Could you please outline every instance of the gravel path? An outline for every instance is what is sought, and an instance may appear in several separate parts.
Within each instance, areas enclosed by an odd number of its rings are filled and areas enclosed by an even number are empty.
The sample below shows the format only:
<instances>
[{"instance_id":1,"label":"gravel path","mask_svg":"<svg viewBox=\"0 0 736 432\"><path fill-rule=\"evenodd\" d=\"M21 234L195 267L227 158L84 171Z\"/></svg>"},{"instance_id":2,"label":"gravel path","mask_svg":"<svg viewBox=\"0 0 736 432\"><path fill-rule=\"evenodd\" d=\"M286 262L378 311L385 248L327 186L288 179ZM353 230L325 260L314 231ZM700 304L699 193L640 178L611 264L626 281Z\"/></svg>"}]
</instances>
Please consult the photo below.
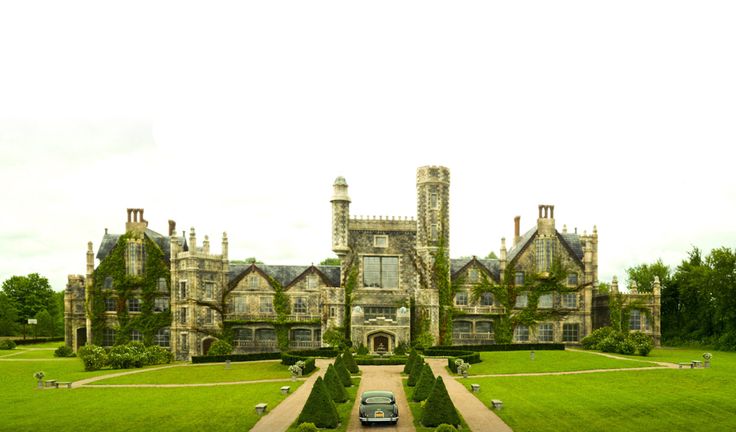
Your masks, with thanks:
<instances>
[{"instance_id":1,"label":"gravel path","mask_svg":"<svg viewBox=\"0 0 736 432\"><path fill-rule=\"evenodd\" d=\"M361 372L361 380L357 395L356 400L350 415L347 431L351 432L358 431L370 431L374 430L403 432L414 431L413 421L413 417L408 405L407 399L404 393L401 376L403 365L395 366L360 366ZM362 426L358 418L360 402L360 395L365 391L370 390L386 390L394 393L399 409L399 420L396 425L366 426Z\"/></svg>"}]
</instances>

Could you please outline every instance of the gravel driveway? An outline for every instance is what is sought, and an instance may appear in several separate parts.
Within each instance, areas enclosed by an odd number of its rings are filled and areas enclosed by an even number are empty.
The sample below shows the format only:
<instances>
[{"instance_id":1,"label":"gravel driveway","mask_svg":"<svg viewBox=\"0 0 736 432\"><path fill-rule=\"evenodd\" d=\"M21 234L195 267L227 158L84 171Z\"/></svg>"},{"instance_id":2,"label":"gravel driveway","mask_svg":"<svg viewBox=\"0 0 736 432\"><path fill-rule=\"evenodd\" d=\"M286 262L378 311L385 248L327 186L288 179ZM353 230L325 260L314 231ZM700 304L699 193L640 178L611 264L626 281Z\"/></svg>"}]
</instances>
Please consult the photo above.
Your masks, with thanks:
<instances>
[{"instance_id":1,"label":"gravel driveway","mask_svg":"<svg viewBox=\"0 0 736 432\"><path fill-rule=\"evenodd\" d=\"M379 431L383 432L394 431L414 431L413 420L402 386L401 373L403 369L403 365L395 366L360 366L361 373L361 382L353 409L350 415L347 431ZM358 418L358 414L360 402L360 395L365 391L371 390L385 390L394 392L399 409L399 420L396 426L388 424L382 425L378 424L369 426L362 426Z\"/></svg>"}]
</instances>

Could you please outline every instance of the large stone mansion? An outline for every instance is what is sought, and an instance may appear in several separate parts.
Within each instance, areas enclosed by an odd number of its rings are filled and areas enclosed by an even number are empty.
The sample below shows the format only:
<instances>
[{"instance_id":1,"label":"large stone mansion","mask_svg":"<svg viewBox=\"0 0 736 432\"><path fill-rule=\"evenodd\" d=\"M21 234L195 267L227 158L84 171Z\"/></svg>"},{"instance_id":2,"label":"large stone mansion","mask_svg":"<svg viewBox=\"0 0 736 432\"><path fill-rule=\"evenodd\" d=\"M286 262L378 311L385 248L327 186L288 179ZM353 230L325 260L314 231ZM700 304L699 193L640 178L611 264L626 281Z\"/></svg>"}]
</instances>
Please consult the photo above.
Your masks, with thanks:
<instances>
[{"instance_id":1,"label":"large stone mansion","mask_svg":"<svg viewBox=\"0 0 736 432\"><path fill-rule=\"evenodd\" d=\"M449 260L447 268L454 292L451 305L441 304L441 295L431 276L438 253L449 251L450 175L448 168L429 166L416 170L417 218L356 218L351 215L347 181L339 176L333 185L332 210L332 247L341 265L270 265L229 260L227 233L222 235L220 253L212 253L207 235L200 243L193 227L187 235L178 233L172 220L166 236L149 229L141 209L128 209L124 235L105 232L95 255L92 243L88 242L86 275L70 275L65 294L66 343L76 349L88 342L104 346L135 340L169 347L179 360L206 353L213 342L222 336L232 340L236 352L268 351L322 347L324 333L333 328L346 329L353 344L366 346L370 351L393 351L398 344L408 344L422 332L436 343L440 340L441 308L452 308L452 344L495 343L497 319L508 311L491 292L474 293L474 288L484 281L499 285L506 280L523 287L525 278L548 271L557 258L567 270L566 289L535 297L537 310L550 312L547 318L531 325L514 324L512 341L576 344L594 329L608 323L608 294L598 294L598 234L595 226L589 235L557 229L552 205L540 205L537 223L522 234L519 217L515 218L514 235L508 248L503 238L497 259L466 258ZM649 333L659 342L659 287L655 284L654 293L631 293L647 311L632 310L630 327ZM519 293L512 308L522 310L530 299L528 291Z\"/></svg>"}]
</instances>

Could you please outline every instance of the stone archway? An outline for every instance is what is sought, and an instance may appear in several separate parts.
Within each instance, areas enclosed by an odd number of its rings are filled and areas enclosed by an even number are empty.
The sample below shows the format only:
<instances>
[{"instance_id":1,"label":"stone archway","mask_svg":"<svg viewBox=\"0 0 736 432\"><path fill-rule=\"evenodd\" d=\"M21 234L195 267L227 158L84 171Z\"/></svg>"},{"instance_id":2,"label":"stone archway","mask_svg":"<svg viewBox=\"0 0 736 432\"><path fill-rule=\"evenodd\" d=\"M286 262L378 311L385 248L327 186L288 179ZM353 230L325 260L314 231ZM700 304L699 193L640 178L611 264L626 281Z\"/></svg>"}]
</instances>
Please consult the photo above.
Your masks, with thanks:
<instances>
[{"instance_id":1,"label":"stone archway","mask_svg":"<svg viewBox=\"0 0 736 432\"><path fill-rule=\"evenodd\" d=\"M207 355L210 349L212 344L215 342L215 338L207 337L209 338L205 338L202 342L202 355Z\"/></svg>"},{"instance_id":2,"label":"stone archway","mask_svg":"<svg viewBox=\"0 0 736 432\"><path fill-rule=\"evenodd\" d=\"M395 335L388 332L380 331L367 335L367 344L369 348L372 353L381 353L392 352L395 347Z\"/></svg>"}]
</instances>

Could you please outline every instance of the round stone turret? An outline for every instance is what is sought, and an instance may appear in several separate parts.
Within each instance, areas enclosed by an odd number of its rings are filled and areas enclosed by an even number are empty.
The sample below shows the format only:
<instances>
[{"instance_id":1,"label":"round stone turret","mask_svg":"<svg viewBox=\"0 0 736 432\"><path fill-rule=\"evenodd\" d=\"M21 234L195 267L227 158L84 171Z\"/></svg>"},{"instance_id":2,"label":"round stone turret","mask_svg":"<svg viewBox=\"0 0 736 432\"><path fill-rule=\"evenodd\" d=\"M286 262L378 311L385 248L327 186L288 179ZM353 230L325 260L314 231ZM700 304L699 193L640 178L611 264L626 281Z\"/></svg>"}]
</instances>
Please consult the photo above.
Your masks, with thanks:
<instances>
[{"instance_id":1,"label":"round stone turret","mask_svg":"<svg viewBox=\"0 0 736 432\"><path fill-rule=\"evenodd\" d=\"M332 206L332 250L339 256L344 255L349 251L348 244L348 234L349 212L350 199L348 193L348 185L344 177L337 177L333 185L333 195L331 200Z\"/></svg>"}]
</instances>

